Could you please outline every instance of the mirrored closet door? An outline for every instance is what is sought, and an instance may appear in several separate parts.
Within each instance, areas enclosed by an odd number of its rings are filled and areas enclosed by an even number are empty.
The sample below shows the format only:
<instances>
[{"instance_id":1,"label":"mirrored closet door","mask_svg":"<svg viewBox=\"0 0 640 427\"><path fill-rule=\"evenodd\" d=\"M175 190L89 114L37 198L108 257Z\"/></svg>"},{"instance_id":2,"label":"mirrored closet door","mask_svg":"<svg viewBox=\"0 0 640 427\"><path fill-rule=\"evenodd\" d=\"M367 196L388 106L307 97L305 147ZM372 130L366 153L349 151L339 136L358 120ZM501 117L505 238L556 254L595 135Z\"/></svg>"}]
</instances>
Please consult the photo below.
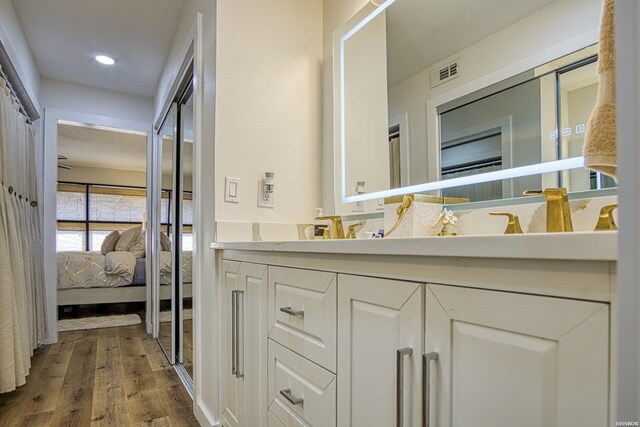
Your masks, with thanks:
<instances>
[{"instance_id":1,"label":"mirrored closet door","mask_svg":"<svg viewBox=\"0 0 640 427\"><path fill-rule=\"evenodd\" d=\"M172 254L174 253L175 231L174 221L175 217L175 203L173 199L174 191L174 158L177 108L175 102L171 107L160 130L157 140L157 147L159 151L159 161L160 217L159 235L157 241L159 242L158 261L159 270L155 276L159 282L158 291L159 299L156 309L158 313L157 317L158 325L158 340L170 362L175 363L174 341L175 317L176 310L174 298L176 288L172 273Z\"/></svg>"},{"instance_id":2,"label":"mirrored closet door","mask_svg":"<svg viewBox=\"0 0 640 427\"><path fill-rule=\"evenodd\" d=\"M192 318L193 296L192 288L193 254L192 250L193 244L193 151L193 100L192 91L188 90L183 98L180 110L181 125L181 147L180 170L182 179L181 186L181 219L180 226L181 244L179 249L181 258L181 303L181 345L179 349L179 361L184 367L189 377L193 378L193 322Z\"/></svg>"},{"instance_id":3,"label":"mirrored closet door","mask_svg":"<svg viewBox=\"0 0 640 427\"><path fill-rule=\"evenodd\" d=\"M193 186L193 129L192 74L189 67L164 120L157 137L156 147L159 152L156 156L158 162L157 173L158 187L154 190L157 201L156 208L160 214L157 236L158 260L156 267L156 289L159 296L156 310L158 322L158 340L170 362L175 365L179 374L190 384L193 373L192 296Z\"/></svg>"}]
</instances>

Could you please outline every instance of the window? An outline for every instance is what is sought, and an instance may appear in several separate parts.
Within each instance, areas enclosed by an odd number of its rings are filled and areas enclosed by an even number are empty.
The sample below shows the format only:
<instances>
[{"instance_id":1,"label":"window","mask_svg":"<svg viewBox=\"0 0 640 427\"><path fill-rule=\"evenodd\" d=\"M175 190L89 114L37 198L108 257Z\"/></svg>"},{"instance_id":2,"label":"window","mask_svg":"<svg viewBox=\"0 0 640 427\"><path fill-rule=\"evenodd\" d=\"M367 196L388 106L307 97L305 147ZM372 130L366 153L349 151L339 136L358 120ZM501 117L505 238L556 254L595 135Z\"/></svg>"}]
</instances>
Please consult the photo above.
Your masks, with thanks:
<instances>
[{"instance_id":1,"label":"window","mask_svg":"<svg viewBox=\"0 0 640 427\"><path fill-rule=\"evenodd\" d=\"M121 231L141 224L146 210L146 189L137 187L94 185L62 182L58 184L57 199L57 230L56 247L57 251L100 251L102 243L107 235L114 230ZM183 250L192 250L192 194L184 191L183 216L184 220L183 239ZM171 191L163 189L161 203L161 231L165 233L171 238Z\"/></svg>"},{"instance_id":2,"label":"window","mask_svg":"<svg viewBox=\"0 0 640 427\"><path fill-rule=\"evenodd\" d=\"M110 232L117 230L121 231L141 224L146 210L146 190L142 188L71 183L58 183L57 200L57 226L56 247L57 251L99 251L104 239Z\"/></svg>"}]
</instances>

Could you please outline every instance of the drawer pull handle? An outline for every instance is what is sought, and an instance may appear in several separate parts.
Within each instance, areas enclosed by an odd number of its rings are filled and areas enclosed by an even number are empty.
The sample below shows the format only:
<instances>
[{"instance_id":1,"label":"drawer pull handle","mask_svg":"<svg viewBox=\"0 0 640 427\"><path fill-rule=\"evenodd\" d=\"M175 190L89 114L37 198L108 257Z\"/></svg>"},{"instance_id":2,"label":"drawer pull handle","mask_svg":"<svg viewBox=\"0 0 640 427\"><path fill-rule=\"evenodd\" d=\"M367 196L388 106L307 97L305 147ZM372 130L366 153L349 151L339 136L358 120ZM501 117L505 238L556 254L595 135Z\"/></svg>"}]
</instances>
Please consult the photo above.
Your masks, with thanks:
<instances>
[{"instance_id":1,"label":"drawer pull handle","mask_svg":"<svg viewBox=\"0 0 640 427\"><path fill-rule=\"evenodd\" d=\"M237 350L237 320L236 316L237 308L237 290L232 290L231 293L231 342L231 355L232 371L232 375L236 376L237 372L237 368L236 364L237 360L236 354Z\"/></svg>"},{"instance_id":2,"label":"drawer pull handle","mask_svg":"<svg viewBox=\"0 0 640 427\"><path fill-rule=\"evenodd\" d=\"M285 313L291 316L297 317L304 318L304 311L302 310L292 310L292 308L290 307L282 307L281 306L280 311Z\"/></svg>"},{"instance_id":3,"label":"drawer pull handle","mask_svg":"<svg viewBox=\"0 0 640 427\"><path fill-rule=\"evenodd\" d=\"M291 393L291 389L287 388L280 391L280 394L286 399L293 405L302 405L304 401L304 399L302 398L298 398L294 397Z\"/></svg>"},{"instance_id":4,"label":"drawer pull handle","mask_svg":"<svg viewBox=\"0 0 640 427\"><path fill-rule=\"evenodd\" d=\"M413 352L412 348L408 347L397 350L397 373L396 371L397 378L396 387L397 385L396 396L396 427L402 427L405 425L404 420L404 382L405 366L404 362L405 356L411 356Z\"/></svg>"},{"instance_id":5,"label":"drawer pull handle","mask_svg":"<svg viewBox=\"0 0 640 427\"><path fill-rule=\"evenodd\" d=\"M423 354L423 378L422 385L423 389L422 392L424 401L423 404L423 427L429 427L430 423L430 391L431 383L430 366L430 362L437 362L439 359L439 354L436 352L432 352Z\"/></svg>"}]
</instances>

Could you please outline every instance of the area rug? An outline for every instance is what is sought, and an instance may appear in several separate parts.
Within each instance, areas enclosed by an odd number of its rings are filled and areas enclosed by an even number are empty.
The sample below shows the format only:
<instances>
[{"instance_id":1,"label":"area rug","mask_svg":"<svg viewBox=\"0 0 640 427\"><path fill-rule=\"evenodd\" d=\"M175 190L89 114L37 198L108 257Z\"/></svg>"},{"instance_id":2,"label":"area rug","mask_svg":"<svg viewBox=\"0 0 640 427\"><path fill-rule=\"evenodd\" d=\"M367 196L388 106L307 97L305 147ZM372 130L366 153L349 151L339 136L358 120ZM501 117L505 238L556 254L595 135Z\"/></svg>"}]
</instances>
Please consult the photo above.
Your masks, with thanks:
<instances>
[{"instance_id":1,"label":"area rug","mask_svg":"<svg viewBox=\"0 0 640 427\"><path fill-rule=\"evenodd\" d=\"M161 323L172 321L171 320L171 311L161 311L159 319ZM192 309L185 309L183 312L183 320L191 320L193 315L192 314Z\"/></svg>"},{"instance_id":2,"label":"area rug","mask_svg":"<svg viewBox=\"0 0 640 427\"><path fill-rule=\"evenodd\" d=\"M96 317L91 317L75 319L66 319L58 321L58 332L81 330L104 328L135 325L141 323L141 318L136 314L128 314L126 315L116 315Z\"/></svg>"}]
</instances>

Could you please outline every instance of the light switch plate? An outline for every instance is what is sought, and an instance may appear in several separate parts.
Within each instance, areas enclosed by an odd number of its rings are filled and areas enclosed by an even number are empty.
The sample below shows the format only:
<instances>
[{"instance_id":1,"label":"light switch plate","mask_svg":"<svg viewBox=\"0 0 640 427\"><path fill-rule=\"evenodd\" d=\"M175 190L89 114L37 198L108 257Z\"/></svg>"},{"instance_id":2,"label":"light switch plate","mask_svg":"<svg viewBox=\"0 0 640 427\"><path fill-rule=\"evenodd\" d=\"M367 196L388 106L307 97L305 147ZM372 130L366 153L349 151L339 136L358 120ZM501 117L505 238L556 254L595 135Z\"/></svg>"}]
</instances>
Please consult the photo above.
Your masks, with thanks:
<instances>
[{"instance_id":1,"label":"light switch plate","mask_svg":"<svg viewBox=\"0 0 640 427\"><path fill-rule=\"evenodd\" d=\"M240 185L240 179L232 177L225 177L225 202L235 203L239 203Z\"/></svg>"}]
</instances>

